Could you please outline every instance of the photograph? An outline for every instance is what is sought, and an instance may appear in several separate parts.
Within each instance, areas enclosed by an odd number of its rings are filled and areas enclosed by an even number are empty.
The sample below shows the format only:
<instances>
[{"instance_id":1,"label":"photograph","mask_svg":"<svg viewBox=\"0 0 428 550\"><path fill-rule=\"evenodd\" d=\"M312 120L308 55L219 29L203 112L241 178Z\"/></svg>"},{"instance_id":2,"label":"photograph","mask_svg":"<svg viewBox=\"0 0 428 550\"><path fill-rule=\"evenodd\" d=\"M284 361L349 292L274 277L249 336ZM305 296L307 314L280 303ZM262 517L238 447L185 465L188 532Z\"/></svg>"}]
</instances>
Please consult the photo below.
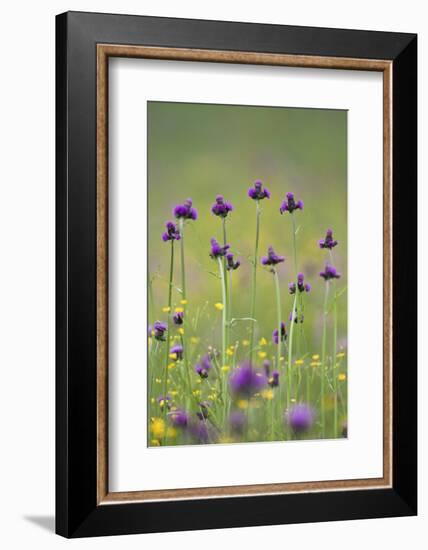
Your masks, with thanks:
<instances>
[{"instance_id":1,"label":"photograph","mask_svg":"<svg viewBox=\"0 0 428 550\"><path fill-rule=\"evenodd\" d=\"M142 344L147 346L148 447L314 440L348 438L347 362L348 358L347 329L348 202L347 197L347 110L147 101L147 272L147 326L141 326Z\"/></svg>"}]
</instances>

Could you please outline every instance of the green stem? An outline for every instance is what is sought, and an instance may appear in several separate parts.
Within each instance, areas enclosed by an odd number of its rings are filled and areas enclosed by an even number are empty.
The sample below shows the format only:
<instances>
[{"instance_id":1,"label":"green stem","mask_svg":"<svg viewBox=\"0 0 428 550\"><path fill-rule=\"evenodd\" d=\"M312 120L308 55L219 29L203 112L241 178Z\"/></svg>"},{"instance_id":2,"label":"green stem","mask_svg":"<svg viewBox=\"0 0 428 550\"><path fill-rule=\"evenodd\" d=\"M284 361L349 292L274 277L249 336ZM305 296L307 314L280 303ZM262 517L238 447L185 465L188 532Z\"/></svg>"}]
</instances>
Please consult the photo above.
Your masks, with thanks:
<instances>
[{"instance_id":1,"label":"green stem","mask_svg":"<svg viewBox=\"0 0 428 550\"><path fill-rule=\"evenodd\" d=\"M226 288L223 265L222 259L219 256L218 261L222 290L223 307L222 312L222 366L226 365L226 315L227 307Z\"/></svg>"},{"instance_id":2,"label":"green stem","mask_svg":"<svg viewBox=\"0 0 428 550\"><path fill-rule=\"evenodd\" d=\"M279 373L280 366L281 346L282 337L281 332L281 305L280 290L279 279L277 270L273 270L275 284L276 294L277 316L278 341L277 350L277 356L276 367Z\"/></svg>"},{"instance_id":3,"label":"green stem","mask_svg":"<svg viewBox=\"0 0 428 550\"><path fill-rule=\"evenodd\" d=\"M259 200L256 200L256 230L255 247L252 280L251 308L250 316L252 320L251 322L250 343L250 362L252 362L254 343L255 319L256 297L256 287L257 277L258 257L259 239L260 227L260 216L261 212L260 207Z\"/></svg>"},{"instance_id":4,"label":"green stem","mask_svg":"<svg viewBox=\"0 0 428 550\"><path fill-rule=\"evenodd\" d=\"M165 426L164 445L166 442L166 431L167 409L166 404L167 386L169 355L170 342L171 322L170 323L171 317L172 293L173 283L174 259L174 240L171 240L170 270L169 273L168 300L168 311L167 315L168 323L166 339L166 349L165 358L163 391L164 405L163 409Z\"/></svg>"},{"instance_id":5,"label":"green stem","mask_svg":"<svg viewBox=\"0 0 428 550\"><path fill-rule=\"evenodd\" d=\"M228 280L230 277L230 275L226 268L227 263L226 260L226 256L223 259L223 271L225 280L226 300L228 305L229 303L228 297L229 291L229 285ZM229 323L231 318L229 309L230 305L226 311L226 319L227 323L226 332L226 338L225 347L227 348L229 341ZM222 217L223 239L223 244L225 247L227 243L226 226L226 218ZM226 302L224 306L226 309Z\"/></svg>"},{"instance_id":6,"label":"green stem","mask_svg":"<svg viewBox=\"0 0 428 550\"><path fill-rule=\"evenodd\" d=\"M325 286L325 290L323 312L323 322L322 345L321 368L320 393L320 399L321 423L322 437L325 438L325 389L326 361L326 351L327 329L327 324L329 287L330 285L328 281L326 281Z\"/></svg>"},{"instance_id":7,"label":"green stem","mask_svg":"<svg viewBox=\"0 0 428 550\"><path fill-rule=\"evenodd\" d=\"M296 292L295 292L293 304L291 316L291 321L289 341L288 348L287 376L287 408L289 408L290 404L292 380L291 381L292 365L293 339L295 322L297 295L297 283L296 286Z\"/></svg>"},{"instance_id":8,"label":"green stem","mask_svg":"<svg viewBox=\"0 0 428 550\"><path fill-rule=\"evenodd\" d=\"M179 224L179 229L181 238L180 239L181 264L181 275L182 295L182 299L185 300L186 298L186 292L185 269L184 246L184 219L180 217Z\"/></svg>"},{"instance_id":9,"label":"green stem","mask_svg":"<svg viewBox=\"0 0 428 550\"><path fill-rule=\"evenodd\" d=\"M336 281L334 281L334 290L333 313L333 347L332 370L333 381L334 401L334 407L333 426L334 432L333 436L337 438L338 424L338 406L337 383L336 361L337 349L337 329L338 325L337 316L337 292ZM334 266L333 255L331 249L329 252L332 265Z\"/></svg>"},{"instance_id":10,"label":"green stem","mask_svg":"<svg viewBox=\"0 0 428 550\"><path fill-rule=\"evenodd\" d=\"M298 273L297 262L297 252L296 233L296 229L294 213L293 211L291 214L292 219L293 231L293 245L294 265L295 272L296 288L296 293L297 291L297 277Z\"/></svg>"}]
</instances>

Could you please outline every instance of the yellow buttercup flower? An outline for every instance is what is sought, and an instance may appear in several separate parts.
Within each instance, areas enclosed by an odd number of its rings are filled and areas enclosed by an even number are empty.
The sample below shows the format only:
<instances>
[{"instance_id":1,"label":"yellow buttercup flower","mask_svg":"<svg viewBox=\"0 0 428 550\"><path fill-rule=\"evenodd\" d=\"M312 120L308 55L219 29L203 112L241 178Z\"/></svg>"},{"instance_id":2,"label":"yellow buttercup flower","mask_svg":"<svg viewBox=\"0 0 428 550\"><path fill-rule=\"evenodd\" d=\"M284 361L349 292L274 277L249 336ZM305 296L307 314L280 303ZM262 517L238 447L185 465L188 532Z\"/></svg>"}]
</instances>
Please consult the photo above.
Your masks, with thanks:
<instances>
[{"instance_id":1,"label":"yellow buttercup flower","mask_svg":"<svg viewBox=\"0 0 428 550\"><path fill-rule=\"evenodd\" d=\"M248 408L249 404L247 400L239 400L237 404L239 408L244 410Z\"/></svg>"},{"instance_id":2,"label":"yellow buttercup flower","mask_svg":"<svg viewBox=\"0 0 428 550\"><path fill-rule=\"evenodd\" d=\"M316 367L321 366L321 362L315 361L314 361L310 363L311 368L312 367Z\"/></svg>"},{"instance_id":3,"label":"yellow buttercup flower","mask_svg":"<svg viewBox=\"0 0 428 550\"><path fill-rule=\"evenodd\" d=\"M171 310L172 309L168 306L166 306L162 308L162 311L166 313L169 313Z\"/></svg>"},{"instance_id":4,"label":"yellow buttercup flower","mask_svg":"<svg viewBox=\"0 0 428 550\"><path fill-rule=\"evenodd\" d=\"M267 341L264 337L262 337L259 342L259 345L262 346L266 346L268 342Z\"/></svg>"},{"instance_id":5,"label":"yellow buttercup flower","mask_svg":"<svg viewBox=\"0 0 428 550\"><path fill-rule=\"evenodd\" d=\"M215 303L214 306L217 310L221 311L225 308L224 307L223 303L217 302L219 303Z\"/></svg>"},{"instance_id":6,"label":"yellow buttercup flower","mask_svg":"<svg viewBox=\"0 0 428 550\"><path fill-rule=\"evenodd\" d=\"M176 313L180 313L184 312L184 308L180 307L176 307L175 310Z\"/></svg>"},{"instance_id":7,"label":"yellow buttercup flower","mask_svg":"<svg viewBox=\"0 0 428 550\"><path fill-rule=\"evenodd\" d=\"M200 396L201 394L201 390L197 389L198 390L193 390L193 392L192 392L195 397Z\"/></svg>"},{"instance_id":8,"label":"yellow buttercup flower","mask_svg":"<svg viewBox=\"0 0 428 550\"><path fill-rule=\"evenodd\" d=\"M178 330L178 331L180 335L184 335L184 328L180 327Z\"/></svg>"},{"instance_id":9,"label":"yellow buttercup flower","mask_svg":"<svg viewBox=\"0 0 428 550\"><path fill-rule=\"evenodd\" d=\"M199 342L200 338L195 336L192 336L190 339L191 343L193 344L197 344Z\"/></svg>"},{"instance_id":10,"label":"yellow buttercup flower","mask_svg":"<svg viewBox=\"0 0 428 550\"><path fill-rule=\"evenodd\" d=\"M312 359L316 361L319 360L320 357L319 354L314 354L313 356L312 354Z\"/></svg>"},{"instance_id":11,"label":"yellow buttercup flower","mask_svg":"<svg viewBox=\"0 0 428 550\"><path fill-rule=\"evenodd\" d=\"M250 345L250 341L246 339L244 339L243 341L242 339L242 344L244 347L248 347Z\"/></svg>"},{"instance_id":12,"label":"yellow buttercup flower","mask_svg":"<svg viewBox=\"0 0 428 550\"><path fill-rule=\"evenodd\" d=\"M259 350L258 355L260 359L264 359L266 357L267 353L262 351L260 351Z\"/></svg>"},{"instance_id":13,"label":"yellow buttercup flower","mask_svg":"<svg viewBox=\"0 0 428 550\"><path fill-rule=\"evenodd\" d=\"M179 302L183 305L186 305L188 303L187 299L183 299Z\"/></svg>"},{"instance_id":14,"label":"yellow buttercup flower","mask_svg":"<svg viewBox=\"0 0 428 550\"><path fill-rule=\"evenodd\" d=\"M155 417L151 419L152 423L151 424L151 432L155 438L160 438L164 436L165 430L165 424L163 419L161 418Z\"/></svg>"},{"instance_id":15,"label":"yellow buttercup flower","mask_svg":"<svg viewBox=\"0 0 428 550\"><path fill-rule=\"evenodd\" d=\"M234 354L233 350L229 349L226 350L226 355L228 355L230 357L234 355Z\"/></svg>"},{"instance_id":16,"label":"yellow buttercup flower","mask_svg":"<svg viewBox=\"0 0 428 550\"><path fill-rule=\"evenodd\" d=\"M299 359L295 361L295 365L302 365L304 364L304 360L303 359Z\"/></svg>"},{"instance_id":17,"label":"yellow buttercup flower","mask_svg":"<svg viewBox=\"0 0 428 550\"><path fill-rule=\"evenodd\" d=\"M271 400L272 400L274 396L274 393L272 389L266 389L262 392L262 396L264 399Z\"/></svg>"},{"instance_id":18,"label":"yellow buttercup flower","mask_svg":"<svg viewBox=\"0 0 428 550\"><path fill-rule=\"evenodd\" d=\"M346 379L346 374L344 373L339 373L338 376L338 380L341 381L345 381Z\"/></svg>"},{"instance_id":19,"label":"yellow buttercup flower","mask_svg":"<svg viewBox=\"0 0 428 550\"><path fill-rule=\"evenodd\" d=\"M341 353L337 353L336 357L338 358L342 358L345 357L345 353L343 352L339 352Z\"/></svg>"},{"instance_id":20,"label":"yellow buttercup flower","mask_svg":"<svg viewBox=\"0 0 428 550\"><path fill-rule=\"evenodd\" d=\"M175 368L176 364L175 363L172 363L168 364L168 369L170 370L174 368Z\"/></svg>"},{"instance_id":21,"label":"yellow buttercup flower","mask_svg":"<svg viewBox=\"0 0 428 550\"><path fill-rule=\"evenodd\" d=\"M230 369L231 368L227 365L223 365L221 368L222 371L224 372L228 372Z\"/></svg>"}]
</instances>

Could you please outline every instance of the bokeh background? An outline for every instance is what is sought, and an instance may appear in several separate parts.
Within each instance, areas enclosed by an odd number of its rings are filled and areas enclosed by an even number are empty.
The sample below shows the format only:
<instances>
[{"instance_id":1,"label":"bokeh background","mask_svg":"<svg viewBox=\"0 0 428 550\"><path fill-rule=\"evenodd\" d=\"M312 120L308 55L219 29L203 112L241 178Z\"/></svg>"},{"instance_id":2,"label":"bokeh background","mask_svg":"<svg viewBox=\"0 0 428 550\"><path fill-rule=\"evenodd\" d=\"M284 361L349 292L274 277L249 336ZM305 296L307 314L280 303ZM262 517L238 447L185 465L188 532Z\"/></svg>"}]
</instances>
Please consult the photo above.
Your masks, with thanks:
<instances>
[{"instance_id":1,"label":"bokeh background","mask_svg":"<svg viewBox=\"0 0 428 550\"><path fill-rule=\"evenodd\" d=\"M288 283L292 280L293 262L291 219L289 214L280 215L279 207L287 191L293 191L297 199L304 200L304 210L296 212L298 231L298 263L313 291L305 298L305 316L304 327L307 349L300 352L319 353L321 346L321 323L324 282L318 275L325 265L326 253L318 248L318 240L324 237L327 228L332 228L339 245L333 250L336 267L343 274L338 283L338 291L347 285L347 111L333 110L148 102L148 241L150 292L149 322L166 317L161 308L167 303L167 281L169 261L169 246L160 240L165 222L170 219L173 206L190 197L199 213L198 221L187 223L185 236L188 307L201 308L202 314L197 333L208 344L215 345L219 339L221 313L215 310L213 304L221 301L220 281L210 272L216 272L216 264L209 256L211 236L222 240L221 220L210 213L216 194L223 194L235 207L227 222L228 241L241 261L241 267L233 273L233 317L247 317L250 309L251 264L248 260L254 253L255 227L255 202L247 197L247 189L259 178L270 191L271 199L262 201L260 254L264 255L271 244L277 253L286 256L286 262L279 267L283 316L289 333L288 316L291 312L292 298L288 292ZM260 267L258 271L257 302L258 336L270 339L276 324L275 296L272 275ZM346 347L347 319L346 291L338 301L338 345ZM242 322L233 327L232 340L246 337L249 330L249 323ZM178 286L180 273L179 255L177 254L175 276ZM176 292L175 299L178 304L180 297Z\"/></svg>"}]
</instances>

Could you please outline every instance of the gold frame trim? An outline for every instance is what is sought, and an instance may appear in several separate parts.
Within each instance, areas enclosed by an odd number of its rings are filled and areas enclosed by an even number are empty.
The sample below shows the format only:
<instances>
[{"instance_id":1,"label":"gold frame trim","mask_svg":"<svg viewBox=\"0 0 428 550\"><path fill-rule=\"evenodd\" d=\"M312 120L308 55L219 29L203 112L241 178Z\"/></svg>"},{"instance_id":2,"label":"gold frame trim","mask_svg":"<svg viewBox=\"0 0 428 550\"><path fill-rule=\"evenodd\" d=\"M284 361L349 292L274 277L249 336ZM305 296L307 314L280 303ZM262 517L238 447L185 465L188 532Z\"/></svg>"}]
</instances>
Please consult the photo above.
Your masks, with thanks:
<instances>
[{"instance_id":1,"label":"gold frame trim","mask_svg":"<svg viewBox=\"0 0 428 550\"><path fill-rule=\"evenodd\" d=\"M97 505L104 505L112 503L232 497L286 493L386 488L392 486L392 178L392 61L349 58L327 57L175 48L98 44L97 49ZM155 59L267 65L373 71L383 72L383 211L384 251L383 274L384 289L383 300L383 362L383 477L370 479L264 484L236 486L118 492L109 492L108 487L108 61L109 57L125 57Z\"/></svg>"}]
</instances>

